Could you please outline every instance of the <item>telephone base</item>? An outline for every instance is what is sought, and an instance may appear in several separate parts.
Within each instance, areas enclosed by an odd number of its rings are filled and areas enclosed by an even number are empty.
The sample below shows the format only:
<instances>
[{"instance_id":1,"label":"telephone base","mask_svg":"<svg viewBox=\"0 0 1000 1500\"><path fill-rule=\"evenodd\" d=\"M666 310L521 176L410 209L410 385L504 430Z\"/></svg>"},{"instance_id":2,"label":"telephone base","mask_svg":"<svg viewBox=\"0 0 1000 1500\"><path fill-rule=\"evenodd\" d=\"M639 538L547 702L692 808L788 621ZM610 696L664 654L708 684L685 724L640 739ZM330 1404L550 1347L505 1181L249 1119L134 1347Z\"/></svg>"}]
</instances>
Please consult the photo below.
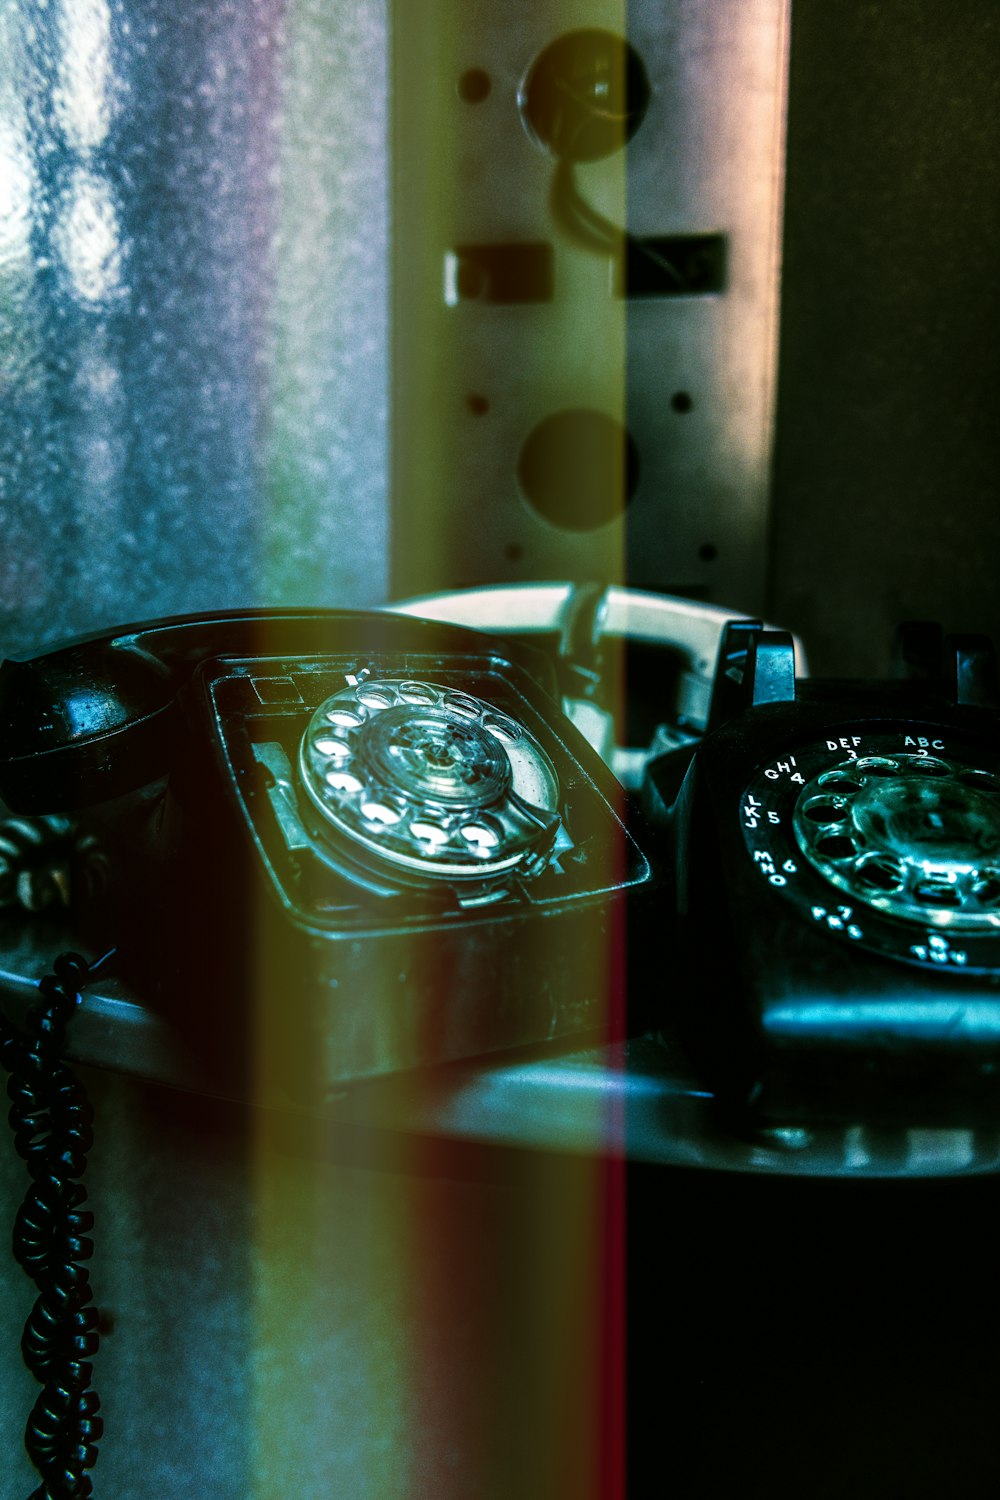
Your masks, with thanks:
<instances>
[{"instance_id":1,"label":"telephone base","mask_svg":"<svg viewBox=\"0 0 1000 1500\"><path fill-rule=\"evenodd\" d=\"M404 1135L496 1148L604 1156L670 1167L796 1177L889 1178L959 1177L1000 1172L1000 1132L884 1126L860 1120L844 1126L789 1125L744 1135L727 1133L712 1095L694 1075L680 1046L667 1037L644 1035L614 1045L534 1048L344 1086L319 1105L331 1151L336 1151L338 1134L356 1139L358 1131L370 1133L372 1145ZM130 1074L157 1085L212 1097L224 1094L167 1022L118 979L102 978L91 987L74 1022L67 1055L78 1063ZM36 979L74 939L61 923L34 918L30 923L9 918L0 929L0 1009L17 1026L36 993Z\"/></svg>"}]
</instances>

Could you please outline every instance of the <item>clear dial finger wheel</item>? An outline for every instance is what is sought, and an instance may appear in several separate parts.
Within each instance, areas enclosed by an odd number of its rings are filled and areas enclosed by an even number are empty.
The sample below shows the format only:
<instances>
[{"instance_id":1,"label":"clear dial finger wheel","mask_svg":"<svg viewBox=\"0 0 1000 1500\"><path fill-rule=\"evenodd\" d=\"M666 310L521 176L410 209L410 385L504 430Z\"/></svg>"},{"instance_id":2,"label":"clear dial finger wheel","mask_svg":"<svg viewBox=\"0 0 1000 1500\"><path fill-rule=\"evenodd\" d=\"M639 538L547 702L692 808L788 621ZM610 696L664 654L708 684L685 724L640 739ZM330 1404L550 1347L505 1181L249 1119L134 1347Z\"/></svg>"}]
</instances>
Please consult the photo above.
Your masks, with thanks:
<instances>
[{"instance_id":1,"label":"clear dial finger wheel","mask_svg":"<svg viewBox=\"0 0 1000 1500\"><path fill-rule=\"evenodd\" d=\"M928 967L975 972L1000 970L1000 755L992 738L962 734L929 721L832 722L821 736L791 744L758 769L744 793L739 813L743 837L760 879L798 907L804 916L841 940Z\"/></svg>"},{"instance_id":2,"label":"clear dial finger wheel","mask_svg":"<svg viewBox=\"0 0 1000 1500\"><path fill-rule=\"evenodd\" d=\"M849 895L892 915L964 930L1000 926L1000 780L992 774L938 757L898 755L845 760L807 783L795 807L794 826L800 848L816 869Z\"/></svg>"},{"instance_id":3,"label":"clear dial finger wheel","mask_svg":"<svg viewBox=\"0 0 1000 1500\"><path fill-rule=\"evenodd\" d=\"M544 864L558 825L559 782L549 757L523 725L480 699L437 683L400 679L370 680L345 688L323 702L314 713L301 743L300 766L305 791L321 814L327 834L358 855L413 879L490 880L517 870L534 872Z\"/></svg>"}]
</instances>

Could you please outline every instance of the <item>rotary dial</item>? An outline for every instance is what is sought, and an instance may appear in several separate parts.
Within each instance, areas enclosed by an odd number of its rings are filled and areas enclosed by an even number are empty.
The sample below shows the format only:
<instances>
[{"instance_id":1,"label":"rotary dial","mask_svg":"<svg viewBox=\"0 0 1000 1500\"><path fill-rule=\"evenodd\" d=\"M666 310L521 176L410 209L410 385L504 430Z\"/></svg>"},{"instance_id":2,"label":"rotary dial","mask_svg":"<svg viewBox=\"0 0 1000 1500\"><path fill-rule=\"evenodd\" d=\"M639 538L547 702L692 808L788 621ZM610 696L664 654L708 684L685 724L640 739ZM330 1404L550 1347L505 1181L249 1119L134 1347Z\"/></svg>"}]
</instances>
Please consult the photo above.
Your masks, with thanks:
<instances>
[{"instance_id":1,"label":"rotary dial","mask_svg":"<svg viewBox=\"0 0 1000 1500\"><path fill-rule=\"evenodd\" d=\"M801 744L758 770L745 794L740 812L744 839L760 875L824 927L847 940L923 964L982 970L1000 967L1000 760L991 744L971 742L927 724L883 725L839 725L824 738Z\"/></svg>"},{"instance_id":2,"label":"rotary dial","mask_svg":"<svg viewBox=\"0 0 1000 1500\"><path fill-rule=\"evenodd\" d=\"M300 763L304 788L321 814L328 835L348 844L354 853L413 878L490 881L513 871L532 875L544 866L558 827L558 781L550 759L522 724L480 699L428 681L371 679L342 689L316 708L302 741Z\"/></svg>"}]
</instances>

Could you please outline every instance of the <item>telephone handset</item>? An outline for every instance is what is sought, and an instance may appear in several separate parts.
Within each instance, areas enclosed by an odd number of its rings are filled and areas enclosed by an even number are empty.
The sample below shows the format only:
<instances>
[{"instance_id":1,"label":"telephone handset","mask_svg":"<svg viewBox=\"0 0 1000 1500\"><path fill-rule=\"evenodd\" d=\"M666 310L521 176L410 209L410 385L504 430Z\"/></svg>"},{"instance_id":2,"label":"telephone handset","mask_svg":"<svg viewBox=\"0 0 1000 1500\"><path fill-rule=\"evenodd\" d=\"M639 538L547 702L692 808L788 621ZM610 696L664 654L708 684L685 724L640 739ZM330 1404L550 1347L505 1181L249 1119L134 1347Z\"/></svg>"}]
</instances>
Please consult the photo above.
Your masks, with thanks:
<instances>
[{"instance_id":1,"label":"telephone handset","mask_svg":"<svg viewBox=\"0 0 1000 1500\"><path fill-rule=\"evenodd\" d=\"M678 919L674 993L683 1030L722 1099L743 1117L797 1123L874 1120L913 1126L998 1124L1000 1063L1000 702L994 649L981 637L944 637L934 625L914 624L899 632L896 680L884 683L797 681L792 638L750 622L733 622L722 642L706 737L696 750L675 752L650 764L645 791L648 810L671 825L676 850Z\"/></svg>"},{"instance_id":2,"label":"telephone handset","mask_svg":"<svg viewBox=\"0 0 1000 1500\"><path fill-rule=\"evenodd\" d=\"M286 611L162 620L69 644L30 661L0 666L0 713L6 726L0 763L0 797L17 813L73 812L104 843L109 882L83 917L94 947L116 942L137 991L191 1025L220 1067L233 1067L252 1043L268 1097L314 1102L345 1081L623 1025L608 1014L609 978L623 898L640 923L655 883L648 855L625 826L619 786L558 706L554 670L544 656L460 628L385 614Z\"/></svg>"},{"instance_id":3,"label":"telephone handset","mask_svg":"<svg viewBox=\"0 0 1000 1500\"><path fill-rule=\"evenodd\" d=\"M493 585L421 596L387 606L392 611L481 630L545 648L556 667L564 709L628 788L638 791L649 756L697 738L706 728L715 665L723 633L735 613L716 605L618 585L577 584L566 581ZM800 673L807 671L803 643L795 640Z\"/></svg>"}]
</instances>

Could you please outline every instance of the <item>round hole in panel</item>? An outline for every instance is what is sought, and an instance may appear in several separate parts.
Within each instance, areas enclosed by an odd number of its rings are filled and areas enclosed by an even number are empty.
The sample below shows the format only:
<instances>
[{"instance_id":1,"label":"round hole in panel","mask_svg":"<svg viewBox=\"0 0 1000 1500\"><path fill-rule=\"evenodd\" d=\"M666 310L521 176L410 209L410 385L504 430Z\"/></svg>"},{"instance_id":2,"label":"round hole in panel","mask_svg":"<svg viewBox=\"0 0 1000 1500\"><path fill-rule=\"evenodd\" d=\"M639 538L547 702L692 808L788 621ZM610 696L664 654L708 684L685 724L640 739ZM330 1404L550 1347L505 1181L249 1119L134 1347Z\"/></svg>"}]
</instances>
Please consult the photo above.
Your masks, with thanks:
<instances>
[{"instance_id":1,"label":"round hole in panel","mask_svg":"<svg viewBox=\"0 0 1000 1500\"><path fill-rule=\"evenodd\" d=\"M519 455L517 470L518 482L526 500L544 520L564 530L582 532L594 530L621 517L638 488L640 469L638 449L629 432L616 418L595 409L573 407L545 417L528 436Z\"/></svg>"},{"instance_id":2,"label":"round hole in panel","mask_svg":"<svg viewBox=\"0 0 1000 1500\"><path fill-rule=\"evenodd\" d=\"M565 33L546 46L531 65L519 92L518 104L527 133L539 147L565 162L593 162L621 150L637 131L647 112L651 87L642 57L621 35L602 29L581 29Z\"/></svg>"},{"instance_id":3,"label":"round hole in panel","mask_svg":"<svg viewBox=\"0 0 1000 1500\"><path fill-rule=\"evenodd\" d=\"M436 847L446 843L449 837L448 830L440 824L422 820L417 820L410 823L410 832L418 840L432 847Z\"/></svg>"},{"instance_id":4,"label":"round hole in panel","mask_svg":"<svg viewBox=\"0 0 1000 1500\"><path fill-rule=\"evenodd\" d=\"M368 800L361 804L361 813L369 822L375 825L392 826L400 821L401 814L398 809L386 803L373 800Z\"/></svg>"},{"instance_id":5,"label":"round hole in panel","mask_svg":"<svg viewBox=\"0 0 1000 1500\"><path fill-rule=\"evenodd\" d=\"M478 718L482 706L475 700L459 693L448 693L444 701L444 707L465 718Z\"/></svg>"},{"instance_id":6,"label":"round hole in panel","mask_svg":"<svg viewBox=\"0 0 1000 1500\"><path fill-rule=\"evenodd\" d=\"M979 878L973 887L973 893L983 907L991 907L997 905L1000 900L1000 869L984 869L979 872Z\"/></svg>"},{"instance_id":7,"label":"round hole in panel","mask_svg":"<svg viewBox=\"0 0 1000 1500\"><path fill-rule=\"evenodd\" d=\"M802 809L803 816L811 821L820 825L824 825L840 823L846 820L848 813L846 806L837 799L824 797L816 797L805 803Z\"/></svg>"},{"instance_id":8,"label":"round hole in panel","mask_svg":"<svg viewBox=\"0 0 1000 1500\"><path fill-rule=\"evenodd\" d=\"M822 787L824 791L832 795L843 796L854 796L860 789L860 782L845 776L840 770L820 775L817 779L817 784Z\"/></svg>"},{"instance_id":9,"label":"round hole in panel","mask_svg":"<svg viewBox=\"0 0 1000 1500\"><path fill-rule=\"evenodd\" d=\"M482 720L482 727L497 738L506 743L514 743L519 739L521 732L520 727L512 720L497 714L485 714Z\"/></svg>"},{"instance_id":10,"label":"round hole in panel","mask_svg":"<svg viewBox=\"0 0 1000 1500\"><path fill-rule=\"evenodd\" d=\"M899 769L898 760L884 757L865 757L854 762L854 769L866 778L888 776L897 776Z\"/></svg>"},{"instance_id":11,"label":"round hole in panel","mask_svg":"<svg viewBox=\"0 0 1000 1500\"><path fill-rule=\"evenodd\" d=\"M855 864L854 871L856 877L865 886L876 892L890 892L898 890L903 884L905 876L903 868L899 861L888 856L879 854L865 855Z\"/></svg>"},{"instance_id":12,"label":"round hole in panel","mask_svg":"<svg viewBox=\"0 0 1000 1500\"><path fill-rule=\"evenodd\" d=\"M823 836L816 840L814 847L818 853L827 859L836 861L851 857L858 851L852 839L843 835L832 834Z\"/></svg>"}]
</instances>

